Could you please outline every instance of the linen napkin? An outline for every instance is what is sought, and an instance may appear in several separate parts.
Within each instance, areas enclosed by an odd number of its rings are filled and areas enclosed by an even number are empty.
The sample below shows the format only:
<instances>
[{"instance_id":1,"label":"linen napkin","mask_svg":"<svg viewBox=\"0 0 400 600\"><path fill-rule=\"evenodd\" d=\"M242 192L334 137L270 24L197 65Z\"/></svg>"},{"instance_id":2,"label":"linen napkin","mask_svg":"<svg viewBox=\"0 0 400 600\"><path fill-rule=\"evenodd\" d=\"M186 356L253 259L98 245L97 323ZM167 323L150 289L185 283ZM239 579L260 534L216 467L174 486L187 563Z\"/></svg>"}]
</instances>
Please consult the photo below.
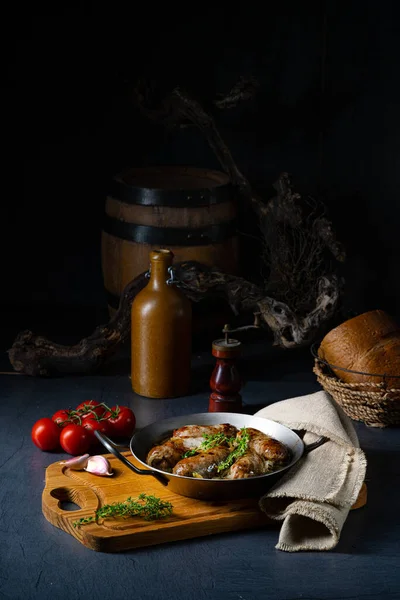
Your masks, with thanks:
<instances>
[{"instance_id":1,"label":"linen napkin","mask_svg":"<svg viewBox=\"0 0 400 600\"><path fill-rule=\"evenodd\" d=\"M366 467L366 457L360 448L357 435L351 420L326 392L320 391L315 393L278 402L270 405L257 412L254 416L267 418L276 421L293 429L306 431L303 440L306 445L315 441L321 436L326 436L329 440L319 447L304 455L297 464L284 475L259 501L260 508L270 519L283 522L280 531L277 549L290 552L303 551L332 550L337 544L344 524L352 506L356 501L365 477Z\"/></svg>"}]
</instances>

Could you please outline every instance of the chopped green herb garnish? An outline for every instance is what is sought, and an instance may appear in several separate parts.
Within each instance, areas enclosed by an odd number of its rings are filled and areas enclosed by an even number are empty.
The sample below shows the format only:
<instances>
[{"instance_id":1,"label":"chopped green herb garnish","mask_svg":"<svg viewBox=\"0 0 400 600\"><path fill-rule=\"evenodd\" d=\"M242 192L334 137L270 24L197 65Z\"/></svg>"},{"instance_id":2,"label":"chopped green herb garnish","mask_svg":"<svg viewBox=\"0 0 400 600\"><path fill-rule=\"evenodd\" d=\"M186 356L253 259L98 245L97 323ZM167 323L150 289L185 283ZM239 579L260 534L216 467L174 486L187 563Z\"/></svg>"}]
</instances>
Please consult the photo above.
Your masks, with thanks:
<instances>
[{"instance_id":1,"label":"chopped green herb garnish","mask_svg":"<svg viewBox=\"0 0 400 600\"><path fill-rule=\"evenodd\" d=\"M236 460L242 456L247 452L250 439L250 435L246 428L242 428L240 431L240 438L236 437L234 441L235 447L225 460L218 465L218 472L228 469Z\"/></svg>"},{"instance_id":2,"label":"chopped green herb garnish","mask_svg":"<svg viewBox=\"0 0 400 600\"><path fill-rule=\"evenodd\" d=\"M113 518L127 518L135 516L141 517L145 520L155 520L165 518L171 515L173 507L171 503L162 500L154 496L141 493L136 500L130 497L124 502L117 502L103 506L96 511L94 516L79 519L79 520L72 523L75 528L85 524L96 522L100 519Z\"/></svg>"},{"instance_id":3,"label":"chopped green herb garnish","mask_svg":"<svg viewBox=\"0 0 400 600\"><path fill-rule=\"evenodd\" d=\"M223 432L219 432L214 434L205 434L201 443L197 448L187 451L183 456L183 458L187 458L193 456L198 453L211 449L217 446L225 444L229 445L234 444L235 438L230 437L226 436Z\"/></svg>"}]
</instances>

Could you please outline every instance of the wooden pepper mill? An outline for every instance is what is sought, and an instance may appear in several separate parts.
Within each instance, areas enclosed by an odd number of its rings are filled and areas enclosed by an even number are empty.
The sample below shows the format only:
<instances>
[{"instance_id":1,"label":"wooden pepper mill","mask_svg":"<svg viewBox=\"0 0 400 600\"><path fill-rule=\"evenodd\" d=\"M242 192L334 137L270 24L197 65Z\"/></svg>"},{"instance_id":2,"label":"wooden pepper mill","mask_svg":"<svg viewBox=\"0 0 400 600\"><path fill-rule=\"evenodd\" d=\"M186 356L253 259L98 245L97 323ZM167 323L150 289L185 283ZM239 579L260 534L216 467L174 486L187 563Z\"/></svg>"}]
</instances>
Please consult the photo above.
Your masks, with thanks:
<instances>
[{"instance_id":1,"label":"wooden pepper mill","mask_svg":"<svg viewBox=\"0 0 400 600\"><path fill-rule=\"evenodd\" d=\"M242 398L240 392L242 385L242 379L237 368L236 363L241 351L241 342L235 339L229 338L229 325L225 325L223 331L225 338L216 340L212 344L212 354L217 360L210 379L211 394L209 398L209 405L208 412L242 412Z\"/></svg>"}]
</instances>

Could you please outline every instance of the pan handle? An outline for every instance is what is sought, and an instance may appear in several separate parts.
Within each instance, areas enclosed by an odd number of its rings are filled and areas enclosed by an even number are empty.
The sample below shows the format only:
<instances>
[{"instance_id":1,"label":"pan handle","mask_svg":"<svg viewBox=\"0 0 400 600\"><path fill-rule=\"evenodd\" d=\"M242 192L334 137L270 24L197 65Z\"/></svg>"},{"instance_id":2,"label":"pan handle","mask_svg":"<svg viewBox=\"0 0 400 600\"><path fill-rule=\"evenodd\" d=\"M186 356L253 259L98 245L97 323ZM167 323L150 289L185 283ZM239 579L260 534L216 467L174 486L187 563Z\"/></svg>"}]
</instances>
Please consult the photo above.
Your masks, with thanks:
<instances>
[{"instance_id":1,"label":"pan handle","mask_svg":"<svg viewBox=\"0 0 400 600\"><path fill-rule=\"evenodd\" d=\"M310 444L304 444L305 447L304 454L308 454L308 453L322 445L326 442L327 442L329 438L324 436L322 436L319 438L314 442Z\"/></svg>"},{"instance_id":2,"label":"pan handle","mask_svg":"<svg viewBox=\"0 0 400 600\"><path fill-rule=\"evenodd\" d=\"M112 440L98 430L97 429L94 433L104 447L118 459L122 462L131 470L137 474L142 475L151 475L156 478L159 482L165 486L167 486L169 482L167 478L160 474L154 471L145 469L147 470L140 469L130 462L118 449L118 445L113 442Z\"/></svg>"},{"instance_id":3,"label":"pan handle","mask_svg":"<svg viewBox=\"0 0 400 600\"><path fill-rule=\"evenodd\" d=\"M305 444L304 441L304 453L302 454L307 454L313 450L317 448L327 442L329 438L324 436L320 436L315 442L309 444ZM304 430L292 430L296 433L297 433L302 440L306 432L306 430L302 429Z\"/></svg>"}]
</instances>

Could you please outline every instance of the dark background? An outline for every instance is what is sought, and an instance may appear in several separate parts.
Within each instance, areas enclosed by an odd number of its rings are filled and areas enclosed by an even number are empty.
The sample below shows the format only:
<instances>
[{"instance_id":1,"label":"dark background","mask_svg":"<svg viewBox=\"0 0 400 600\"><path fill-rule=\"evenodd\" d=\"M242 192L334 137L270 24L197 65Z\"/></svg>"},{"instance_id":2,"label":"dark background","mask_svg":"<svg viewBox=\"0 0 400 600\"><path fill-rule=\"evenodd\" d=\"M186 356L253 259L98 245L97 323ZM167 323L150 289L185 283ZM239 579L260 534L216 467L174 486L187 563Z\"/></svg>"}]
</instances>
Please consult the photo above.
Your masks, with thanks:
<instances>
[{"instance_id":1,"label":"dark background","mask_svg":"<svg viewBox=\"0 0 400 600\"><path fill-rule=\"evenodd\" d=\"M108 179L125 166L146 163L181 163L207 167L220 167L199 131L182 131L170 134L143 119L131 99L131 85L138 76L154 75L162 84L181 83L207 105L217 93L227 91L242 74L255 76L261 84L256 99L225 113L214 113L218 126L241 169L255 186L269 190L281 171L288 171L300 192L317 194L326 201L335 227L348 252L345 301L350 311L380 308L397 315L400 291L398 264L400 253L399 216L400 149L399 20L395 2L323 0L319 1L264 3L258 5L206 9L197 4L174 12L161 6L115 3L93 7L80 3L63 6L36 3L22 10L15 6L2 14L3 94L3 159L1 229L2 309L8 344L20 329L36 327L52 314L57 325L50 333L66 330L78 315L85 314L83 335L107 316L100 261L100 231Z\"/></svg>"}]
</instances>

